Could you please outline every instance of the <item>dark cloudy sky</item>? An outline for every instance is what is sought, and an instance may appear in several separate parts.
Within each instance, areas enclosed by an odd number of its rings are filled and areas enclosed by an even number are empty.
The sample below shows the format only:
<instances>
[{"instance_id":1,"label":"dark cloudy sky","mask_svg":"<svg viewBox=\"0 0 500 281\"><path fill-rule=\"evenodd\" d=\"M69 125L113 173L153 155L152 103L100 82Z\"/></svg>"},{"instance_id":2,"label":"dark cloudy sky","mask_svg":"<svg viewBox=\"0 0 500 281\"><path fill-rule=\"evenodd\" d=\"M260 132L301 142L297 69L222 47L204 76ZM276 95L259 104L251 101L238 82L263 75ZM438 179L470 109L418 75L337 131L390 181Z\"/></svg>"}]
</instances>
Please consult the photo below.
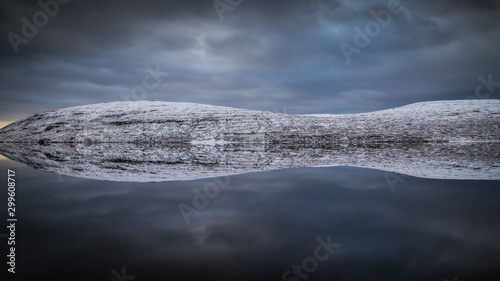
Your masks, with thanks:
<instances>
[{"instance_id":1,"label":"dark cloudy sky","mask_svg":"<svg viewBox=\"0 0 500 281\"><path fill-rule=\"evenodd\" d=\"M110 101L139 99L194 102L291 113L339 113L378 110L420 101L467 98L474 95L479 76L500 82L499 44L500 40L500 0L447 0L443 1L401 0L397 10L388 10L388 1L306 0L218 0L219 13L215 8L213 0L195 1L124 0L108 1L59 0L57 11L49 5L51 15L46 17L38 1L18 0L4 0L0 5L0 16L2 39L0 45L0 126L38 112L63 107ZM363 30L368 27L369 43L351 54L348 61L340 46L343 42L355 47L356 28ZM500 98L500 88L495 88L482 87L481 97ZM373 13L380 13L384 26L370 24L374 19ZM40 26L36 32L28 27L22 28L35 22ZM155 80L149 73L158 71ZM41 0L46 4L55 0Z\"/></svg>"}]
</instances>

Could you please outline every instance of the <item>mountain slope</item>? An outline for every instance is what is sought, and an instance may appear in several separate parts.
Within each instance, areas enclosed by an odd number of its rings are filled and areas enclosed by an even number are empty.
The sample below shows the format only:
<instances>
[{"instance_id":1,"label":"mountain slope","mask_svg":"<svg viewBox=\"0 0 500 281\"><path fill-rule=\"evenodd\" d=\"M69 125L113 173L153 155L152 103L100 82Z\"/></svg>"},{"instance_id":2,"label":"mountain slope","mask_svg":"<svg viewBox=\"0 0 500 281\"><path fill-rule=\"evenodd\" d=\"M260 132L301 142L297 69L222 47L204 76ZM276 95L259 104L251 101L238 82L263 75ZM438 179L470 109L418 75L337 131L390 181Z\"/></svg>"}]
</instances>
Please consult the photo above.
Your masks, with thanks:
<instances>
[{"instance_id":1,"label":"mountain slope","mask_svg":"<svg viewBox=\"0 0 500 281\"><path fill-rule=\"evenodd\" d=\"M175 103L152 101L124 102L115 102L73 107L37 114L11 124L0 130L0 142L33 143L45 144L52 143L189 143L197 144L226 143L336 143L411 142L497 142L500 138L500 100L461 100L450 101L424 102L387 110L360 114L334 115L294 115L248 110L226 107L186 103Z\"/></svg>"},{"instance_id":2,"label":"mountain slope","mask_svg":"<svg viewBox=\"0 0 500 281\"><path fill-rule=\"evenodd\" d=\"M377 169L428 178L451 179L500 179L500 146L499 142L500 112L500 100L470 100L465 101L446 101L418 103L393 109L361 114L333 115L292 115L187 103L171 103L148 101L107 103L67 108L38 114L16 122L0 130L0 153L11 159L39 169L71 176L116 181L144 181L188 180L288 168L322 166L351 166Z\"/></svg>"}]
</instances>

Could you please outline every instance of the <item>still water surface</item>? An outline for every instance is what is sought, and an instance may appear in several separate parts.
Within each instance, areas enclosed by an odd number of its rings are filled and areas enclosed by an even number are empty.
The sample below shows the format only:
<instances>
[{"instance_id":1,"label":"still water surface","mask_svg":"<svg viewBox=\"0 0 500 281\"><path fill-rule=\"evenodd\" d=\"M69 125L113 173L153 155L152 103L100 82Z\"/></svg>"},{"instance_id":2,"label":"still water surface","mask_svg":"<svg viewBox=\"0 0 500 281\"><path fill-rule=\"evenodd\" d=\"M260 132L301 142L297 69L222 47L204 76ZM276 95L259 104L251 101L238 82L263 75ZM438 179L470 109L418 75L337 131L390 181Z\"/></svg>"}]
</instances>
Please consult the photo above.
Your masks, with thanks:
<instances>
[{"instance_id":1,"label":"still water surface","mask_svg":"<svg viewBox=\"0 0 500 281\"><path fill-rule=\"evenodd\" d=\"M3 158L0 162L1 179L6 184L7 168L16 170L16 209L18 221L16 225L16 280L135 280L139 281L168 280L433 280L500 280L500 181L440 180L425 179L406 176L398 179L391 188L382 171L346 167L289 169L202 180L153 183L112 182L61 176L37 170ZM0 198L5 207L1 218L6 226L7 184ZM1 252L6 262L7 240L2 239ZM7 265L3 262L2 276L8 276ZM208 185L208 197L200 195ZM184 217L178 206L184 206ZM7 234L5 226L0 233Z\"/></svg>"}]
</instances>

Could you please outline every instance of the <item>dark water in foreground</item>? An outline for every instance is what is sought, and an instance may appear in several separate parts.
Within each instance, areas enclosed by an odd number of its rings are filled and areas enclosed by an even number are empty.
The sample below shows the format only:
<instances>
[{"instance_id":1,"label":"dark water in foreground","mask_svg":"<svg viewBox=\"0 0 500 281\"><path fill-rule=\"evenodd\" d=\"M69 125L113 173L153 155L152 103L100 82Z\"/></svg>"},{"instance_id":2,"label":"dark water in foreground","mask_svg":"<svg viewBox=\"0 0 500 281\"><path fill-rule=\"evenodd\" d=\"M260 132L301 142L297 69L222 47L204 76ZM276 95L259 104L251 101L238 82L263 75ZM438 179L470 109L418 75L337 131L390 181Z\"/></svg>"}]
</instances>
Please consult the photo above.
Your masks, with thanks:
<instances>
[{"instance_id":1,"label":"dark water in foreground","mask_svg":"<svg viewBox=\"0 0 500 281\"><path fill-rule=\"evenodd\" d=\"M0 160L1 181L4 186L0 196L2 204L0 235L7 233L7 168L16 170L16 209L18 221L16 225L16 275L7 272L7 239L1 235L2 280L145 280L436 280L500 280L500 194L499 181L432 180L409 177L400 178L391 189L382 171L354 168L301 168L233 176L226 178L178 182L146 183L118 183L67 177L36 170L9 160ZM185 212L200 209L195 213L185 213L184 218L179 209L181 202ZM200 191L195 207L193 188ZM205 187L210 197L202 196Z\"/></svg>"}]
</instances>

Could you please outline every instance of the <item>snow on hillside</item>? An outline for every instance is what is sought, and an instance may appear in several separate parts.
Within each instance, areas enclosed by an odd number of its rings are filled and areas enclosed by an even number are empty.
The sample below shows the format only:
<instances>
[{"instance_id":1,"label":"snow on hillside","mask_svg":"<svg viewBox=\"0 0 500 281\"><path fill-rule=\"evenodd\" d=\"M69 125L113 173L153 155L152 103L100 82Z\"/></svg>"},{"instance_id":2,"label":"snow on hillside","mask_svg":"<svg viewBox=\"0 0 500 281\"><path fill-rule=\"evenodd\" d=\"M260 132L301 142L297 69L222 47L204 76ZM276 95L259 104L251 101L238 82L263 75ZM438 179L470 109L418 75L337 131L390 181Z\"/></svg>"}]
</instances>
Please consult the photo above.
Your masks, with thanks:
<instances>
[{"instance_id":1,"label":"snow on hillside","mask_svg":"<svg viewBox=\"0 0 500 281\"><path fill-rule=\"evenodd\" d=\"M37 114L0 129L0 142L17 142L40 143L58 142L89 143L113 142L120 143L221 143L231 143L334 142L392 142L396 141L409 142L456 142L479 141L498 141L500 137L499 129L500 121L500 100L463 100L453 101L423 102L393 109L361 114L333 115L292 115L189 103L175 103L152 101L124 102L115 102L73 107Z\"/></svg>"},{"instance_id":2,"label":"snow on hillside","mask_svg":"<svg viewBox=\"0 0 500 281\"><path fill-rule=\"evenodd\" d=\"M146 181L187 180L287 168L322 166L351 166L377 169L428 178L453 179L500 179L500 132L500 100L463 100L419 103L393 109L361 114L329 115L292 115L188 103L172 103L152 101L106 103L73 107L36 114L0 129L0 154L35 168L72 176L117 181Z\"/></svg>"}]
</instances>

